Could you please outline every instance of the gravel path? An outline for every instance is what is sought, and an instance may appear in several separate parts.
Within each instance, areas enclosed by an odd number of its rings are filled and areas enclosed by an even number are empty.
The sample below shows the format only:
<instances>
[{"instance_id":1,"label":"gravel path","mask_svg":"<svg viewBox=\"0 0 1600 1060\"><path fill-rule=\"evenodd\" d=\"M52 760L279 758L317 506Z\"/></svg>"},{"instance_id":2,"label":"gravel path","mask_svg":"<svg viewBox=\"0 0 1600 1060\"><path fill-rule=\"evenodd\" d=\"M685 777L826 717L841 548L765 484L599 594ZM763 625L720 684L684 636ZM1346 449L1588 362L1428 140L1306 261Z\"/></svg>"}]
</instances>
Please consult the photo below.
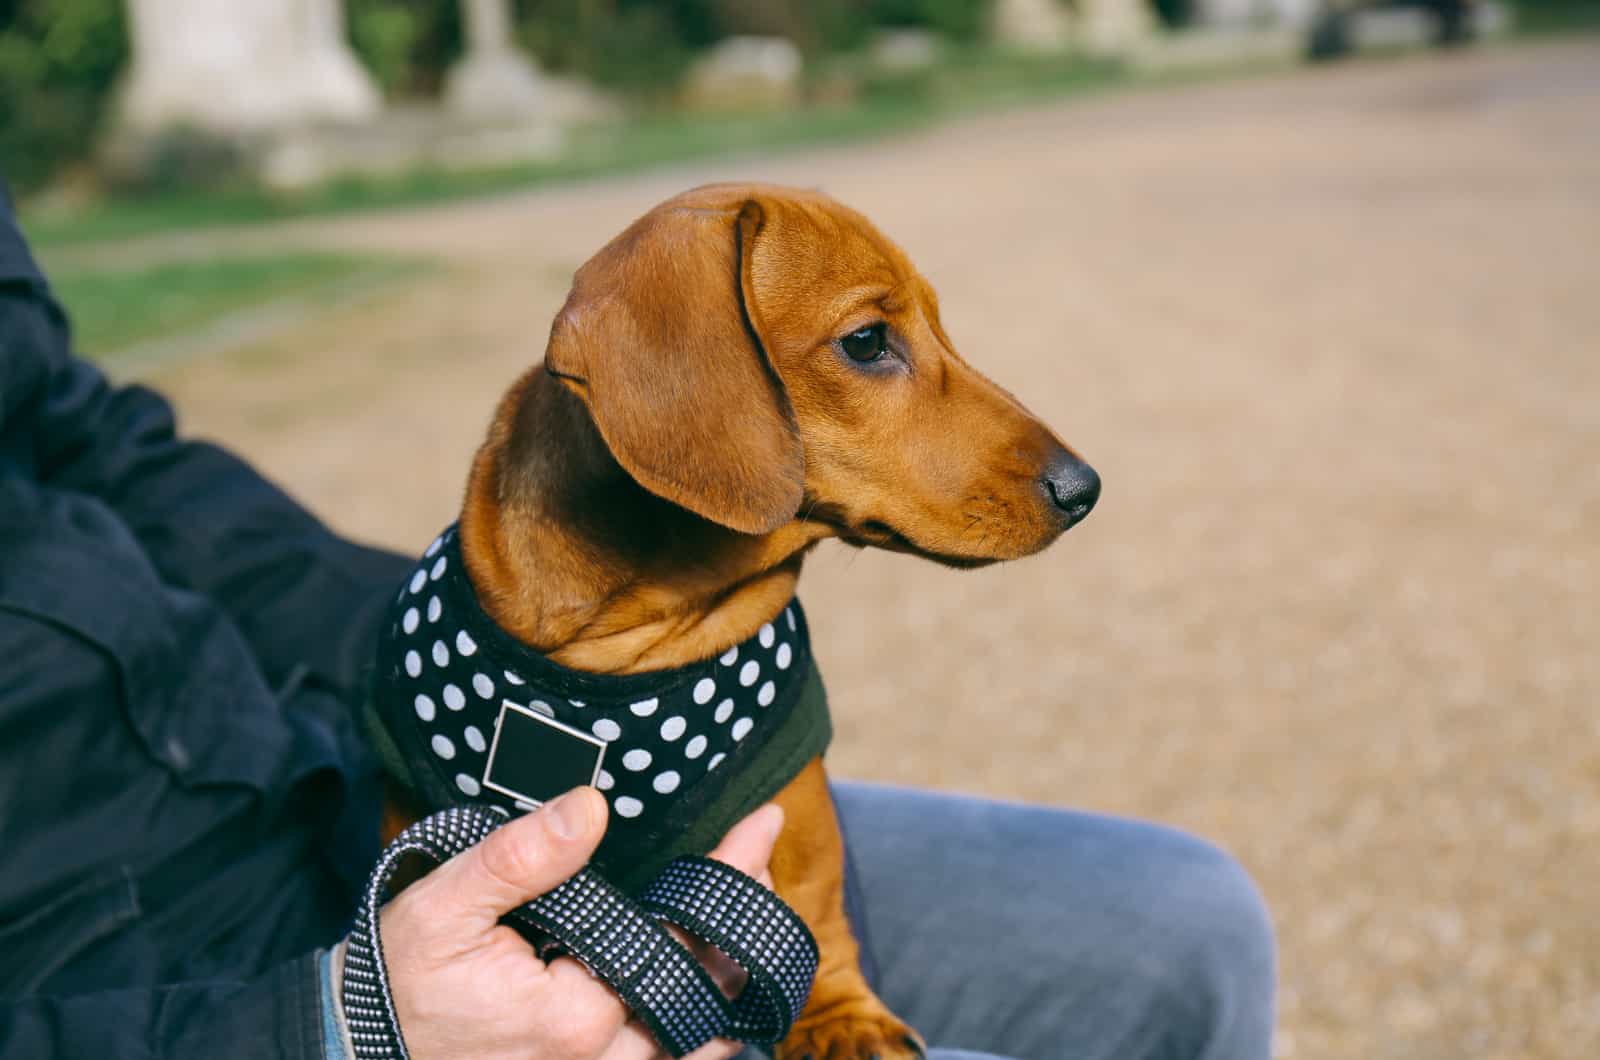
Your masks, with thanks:
<instances>
[{"instance_id":1,"label":"gravel path","mask_svg":"<svg viewBox=\"0 0 1600 1060\"><path fill-rule=\"evenodd\" d=\"M1095 516L1042 557L983 573L957 574L899 557L824 548L804 581L838 714L835 771L1148 816L1202 832L1237 853L1258 877L1280 928L1283 970L1281 1057L1590 1057L1600 1055L1600 167L1600 43L1385 62L1183 91L1137 93L985 118L890 143L661 173L420 211L288 225L246 239L430 252L456 267L381 300L310 321L290 334L161 376L195 429L241 447L344 530L413 550L453 516L466 466L497 394L541 349L572 268L653 201L701 180L755 177L823 187L868 213L904 245L941 291L949 330L968 355L1047 418L1103 472L1107 494Z\"/></svg>"}]
</instances>

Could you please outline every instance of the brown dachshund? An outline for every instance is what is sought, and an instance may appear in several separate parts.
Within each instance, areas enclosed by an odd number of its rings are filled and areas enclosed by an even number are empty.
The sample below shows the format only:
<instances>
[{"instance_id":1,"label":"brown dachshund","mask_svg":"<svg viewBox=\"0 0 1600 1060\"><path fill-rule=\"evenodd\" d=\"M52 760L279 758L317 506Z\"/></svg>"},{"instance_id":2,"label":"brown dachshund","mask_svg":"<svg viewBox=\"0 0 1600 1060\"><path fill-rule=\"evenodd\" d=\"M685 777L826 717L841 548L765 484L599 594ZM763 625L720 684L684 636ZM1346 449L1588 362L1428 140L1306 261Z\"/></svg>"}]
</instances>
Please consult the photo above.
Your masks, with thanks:
<instances>
[{"instance_id":1,"label":"brown dachshund","mask_svg":"<svg viewBox=\"0 0 1600 1060\"><path fill-rule=\"evenodd\" d=\"M921 555L948 565L971 567L1035 553L1088 513L1099 493L1099 479L1050 430L959 356L941 324L935 294L902 252L859 214L818 193L767 186L714 185L692 190L652 209L581 267L551 333L545 360L525 374L503 399L474 462L459 523L463 556L485 610L510 634L568 668L611 675L672 668L715 656L752 635L790 601L806 551L826 537ZM779 1057L906 1057L920 1054L919 1039L870 991L844 911L842 837L819 757L777 796L788 818L770 867L778 891L810 925L820 945L821 965L808 1006L779 1050Z\"/></svg>"}]
</instances>

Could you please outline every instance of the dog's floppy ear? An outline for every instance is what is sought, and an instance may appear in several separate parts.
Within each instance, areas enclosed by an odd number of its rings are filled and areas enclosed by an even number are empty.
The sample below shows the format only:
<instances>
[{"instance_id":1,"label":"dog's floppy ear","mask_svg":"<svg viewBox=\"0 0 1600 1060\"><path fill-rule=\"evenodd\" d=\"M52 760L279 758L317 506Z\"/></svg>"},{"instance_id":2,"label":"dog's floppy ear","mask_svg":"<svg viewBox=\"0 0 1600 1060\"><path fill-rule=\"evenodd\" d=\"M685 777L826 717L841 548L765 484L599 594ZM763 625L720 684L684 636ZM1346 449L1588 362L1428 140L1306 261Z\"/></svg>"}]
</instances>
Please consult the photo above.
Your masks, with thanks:
<instances>
[{"instance_id":1,"label":"dog's floppy ear","mask_svg":"<svg viewBox=\"0 0 1600 1060\"><path fill-rule=\"evenodd\" d=\"M735 209L715 210L668 204L642 217L577 271L571 293L553 326L545 364L581 396L614 458L643 488L717 523L744 533L768 533L795 516L802 498L804 461L795 415L755 325L750 299L749 262L765 216L761 205L751 199Z\"/></svg>"}]
</instances>

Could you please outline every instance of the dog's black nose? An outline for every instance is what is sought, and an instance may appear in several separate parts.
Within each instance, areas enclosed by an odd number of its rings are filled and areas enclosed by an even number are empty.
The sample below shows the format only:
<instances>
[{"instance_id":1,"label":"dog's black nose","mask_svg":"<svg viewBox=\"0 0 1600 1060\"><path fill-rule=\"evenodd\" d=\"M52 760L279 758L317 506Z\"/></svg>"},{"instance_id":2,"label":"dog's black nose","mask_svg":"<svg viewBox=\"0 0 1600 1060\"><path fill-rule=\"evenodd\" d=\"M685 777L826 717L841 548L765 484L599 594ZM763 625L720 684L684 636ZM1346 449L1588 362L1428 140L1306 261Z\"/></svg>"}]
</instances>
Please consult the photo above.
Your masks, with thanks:
<instances>
[{"instance_id":1,"label":"dog's black nose","mask_svg":"<svg viewBox=\"0 0 1600 1060\"><path fill-rule=\"evenodd\" d=\"M1055 507L1062 513L1068 527L1080 522L1092 509L1099 498L1101 487L1100 478L1092 467L1071 455L1063 454L1046 469L1043 482Z\"/></svg>"}]
</instances>

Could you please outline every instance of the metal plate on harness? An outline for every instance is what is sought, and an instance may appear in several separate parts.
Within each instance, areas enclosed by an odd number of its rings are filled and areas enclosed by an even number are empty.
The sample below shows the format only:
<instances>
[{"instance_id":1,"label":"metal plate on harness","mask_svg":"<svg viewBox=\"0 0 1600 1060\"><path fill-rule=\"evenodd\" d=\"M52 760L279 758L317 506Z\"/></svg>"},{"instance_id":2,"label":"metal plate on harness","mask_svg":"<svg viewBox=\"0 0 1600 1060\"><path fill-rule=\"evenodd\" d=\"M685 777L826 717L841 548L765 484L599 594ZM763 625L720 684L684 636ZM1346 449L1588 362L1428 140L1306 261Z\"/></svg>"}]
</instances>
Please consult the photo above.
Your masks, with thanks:
<instances>
[{"instance_id":1,"label":"metal plate on harness","mask_svg":"<svg viewBox=\"0 0 1600 1060\"><path fill-rule=\"evenodd\" d=\"M503 699L482 781L483 788L496 791L532 808L578 786L597 784L607 742L508 699Z\"/></svg>"}]
</instances>

